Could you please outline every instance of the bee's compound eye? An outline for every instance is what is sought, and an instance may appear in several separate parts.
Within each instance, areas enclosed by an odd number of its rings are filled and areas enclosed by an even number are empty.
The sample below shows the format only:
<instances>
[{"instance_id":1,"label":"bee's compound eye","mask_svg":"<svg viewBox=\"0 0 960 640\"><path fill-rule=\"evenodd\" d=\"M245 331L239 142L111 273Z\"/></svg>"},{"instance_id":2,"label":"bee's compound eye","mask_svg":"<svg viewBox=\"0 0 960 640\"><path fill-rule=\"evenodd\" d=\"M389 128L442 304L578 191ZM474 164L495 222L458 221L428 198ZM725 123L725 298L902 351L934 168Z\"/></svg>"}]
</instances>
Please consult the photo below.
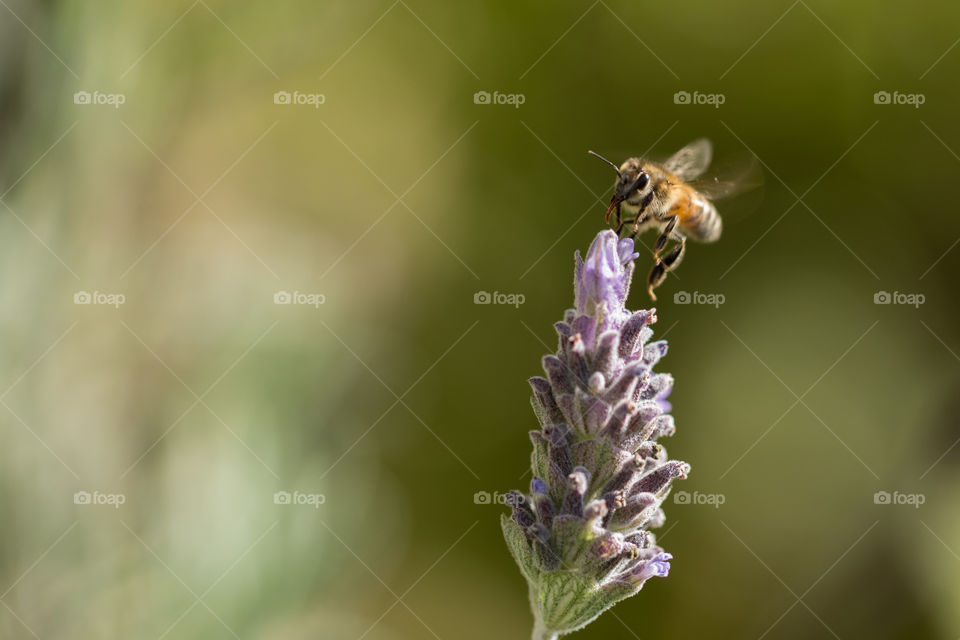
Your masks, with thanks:
<instances>
[{"instance_id":1,"label":"bee's compound eye","mask_svg":"<svg viewBox=\"0 0 960 640\"><path fill-rule=\"evenodd\" d=\"M634 187L638 190L643 190L647 185L649 181L649 177L647 173L643 172L638 177Z\"/></svg>"}]
</instances>

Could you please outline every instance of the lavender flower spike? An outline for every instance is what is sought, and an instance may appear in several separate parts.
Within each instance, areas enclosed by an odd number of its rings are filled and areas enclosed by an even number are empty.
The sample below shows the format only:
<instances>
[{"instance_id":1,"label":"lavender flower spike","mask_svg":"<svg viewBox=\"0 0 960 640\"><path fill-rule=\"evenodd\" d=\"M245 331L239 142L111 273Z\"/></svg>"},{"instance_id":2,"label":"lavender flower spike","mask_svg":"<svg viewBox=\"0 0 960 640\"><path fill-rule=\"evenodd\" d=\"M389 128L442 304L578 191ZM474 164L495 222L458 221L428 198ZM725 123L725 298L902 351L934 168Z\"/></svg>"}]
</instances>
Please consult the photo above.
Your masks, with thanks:
<instances>
[{"instance_id":1,"label":"lavender flower spike","mask_svg":"<svg viewBox=\"0 0 960 640\"><path fill-rule=\"evenodd\" d=\"M532 377L532 405L542 428L531 432L533 478L528 494L512 493L512 516L501 518L505 540L528 583L535 620L533 640L550 640L583 627L619 601L637 593L648 578L668 575L672 556L656 545L651 529L664 524L662 505L675 478L686 478L690 465L669 459L657 439L675 431L667 398L674 384L671 375L654 373L652 368L667 351L666 341L650 342L656 310L628 311L625 307L636 256L631 239L618 240L615 233L607 229L596 236L584 260L576 253L575 305L555 327L559 335L558 353L542 358L546 377Z\"/></svg>"}]
</instances>

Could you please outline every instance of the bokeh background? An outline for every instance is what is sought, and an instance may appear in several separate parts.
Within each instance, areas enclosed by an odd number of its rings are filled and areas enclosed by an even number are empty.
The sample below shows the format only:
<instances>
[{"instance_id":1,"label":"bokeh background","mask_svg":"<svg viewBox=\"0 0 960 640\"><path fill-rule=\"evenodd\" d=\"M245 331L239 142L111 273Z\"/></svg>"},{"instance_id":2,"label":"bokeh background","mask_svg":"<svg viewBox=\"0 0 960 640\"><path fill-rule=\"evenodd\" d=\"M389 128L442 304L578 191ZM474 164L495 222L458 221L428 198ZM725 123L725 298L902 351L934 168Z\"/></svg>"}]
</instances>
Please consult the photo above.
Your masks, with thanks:
<instances>
[{"instance_id":1,"label":"bokeh background","mask_svg":"<svg viewBox=\"0 0 960 640\"><path fill-rule=\"evenodd\" d=\"M960 70L960 6L926 1L898 11L862 1L636 3L372 2L227 3L218 0L84 3L0 0L0 514L0 638L480 639L530 637L527 590L500 537L497 506L474 498L525 486L533 417L526 380L556 343L551 325L572 302L572 256L599 231L614 176L587 148L619 160L643 153L664 157L700 135L714 140L716 161L756 157L765 187L719 205L727 226L719 244L690 247L683 265L660 289L658 335L670 339L677 433L667 444L672 456L691 462L690 504L668 503L659 542L676 557L671 572L579 634L577 638L960 638L959 386L960 374L957 74ZM473 303L482 291L523 295L522 306ZM483 91L515 104L476 103ZM630 304L650 305L639 286Z\"/></svg>"}]
</instances>

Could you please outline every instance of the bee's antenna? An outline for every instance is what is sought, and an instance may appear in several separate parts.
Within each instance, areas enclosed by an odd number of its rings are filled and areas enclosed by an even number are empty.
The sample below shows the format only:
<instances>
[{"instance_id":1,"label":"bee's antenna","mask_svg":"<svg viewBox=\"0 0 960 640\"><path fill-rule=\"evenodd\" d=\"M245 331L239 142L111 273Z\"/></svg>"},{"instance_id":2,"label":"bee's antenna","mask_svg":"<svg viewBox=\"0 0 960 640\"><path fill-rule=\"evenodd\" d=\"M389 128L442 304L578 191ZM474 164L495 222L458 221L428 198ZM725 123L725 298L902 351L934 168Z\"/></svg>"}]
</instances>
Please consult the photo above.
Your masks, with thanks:
<instances>
[{"instance_id":1,"label":"bee's antenna","mask_svg":"<svg viewBox=\"0 0 960 640\"><path fill-rule=\"evenodd\" d=\"M612 162L600 155L596 153L591 150L588 150L588 153L612 166L618 174L618 177L622 177L619 168Z\"/></svg>"}]
</instances>

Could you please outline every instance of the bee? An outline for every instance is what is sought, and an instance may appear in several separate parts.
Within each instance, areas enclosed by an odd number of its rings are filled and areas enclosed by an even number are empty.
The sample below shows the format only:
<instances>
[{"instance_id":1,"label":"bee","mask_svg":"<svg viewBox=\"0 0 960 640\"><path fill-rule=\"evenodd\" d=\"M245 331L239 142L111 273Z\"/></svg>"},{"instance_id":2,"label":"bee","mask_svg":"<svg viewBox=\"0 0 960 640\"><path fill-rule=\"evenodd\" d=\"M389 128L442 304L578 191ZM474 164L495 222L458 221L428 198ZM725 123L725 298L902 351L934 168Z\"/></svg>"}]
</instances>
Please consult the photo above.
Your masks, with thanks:
<instances>
[{"instance_id":1,"label":"bee","mask_svg":"<svg viewBox=\"0 0 960 640\"><path fill-rule=\"evenodd\" d=\"M684 256L687 238L704 243L717 242L722 232L722 221L712 200L733 195L748 185L742 180L723 182L716 180L698 180L706 171L712 159L712 145L708 139L702 138L690 143L661 164L638 158L628 158L620 167L591 150L589 153L614 167L618 175L613 196L605 215L606 223L610 223L611 214L615 213L616 232L619 236L628 227L628 236L636 237L649 229L657 229L659 234L653 249L655 263L648 277L648 293L652 300L657 300L654 291L679 264ZM670 239L677 244L661 256Z\"/></svg>"}]
</instances>

